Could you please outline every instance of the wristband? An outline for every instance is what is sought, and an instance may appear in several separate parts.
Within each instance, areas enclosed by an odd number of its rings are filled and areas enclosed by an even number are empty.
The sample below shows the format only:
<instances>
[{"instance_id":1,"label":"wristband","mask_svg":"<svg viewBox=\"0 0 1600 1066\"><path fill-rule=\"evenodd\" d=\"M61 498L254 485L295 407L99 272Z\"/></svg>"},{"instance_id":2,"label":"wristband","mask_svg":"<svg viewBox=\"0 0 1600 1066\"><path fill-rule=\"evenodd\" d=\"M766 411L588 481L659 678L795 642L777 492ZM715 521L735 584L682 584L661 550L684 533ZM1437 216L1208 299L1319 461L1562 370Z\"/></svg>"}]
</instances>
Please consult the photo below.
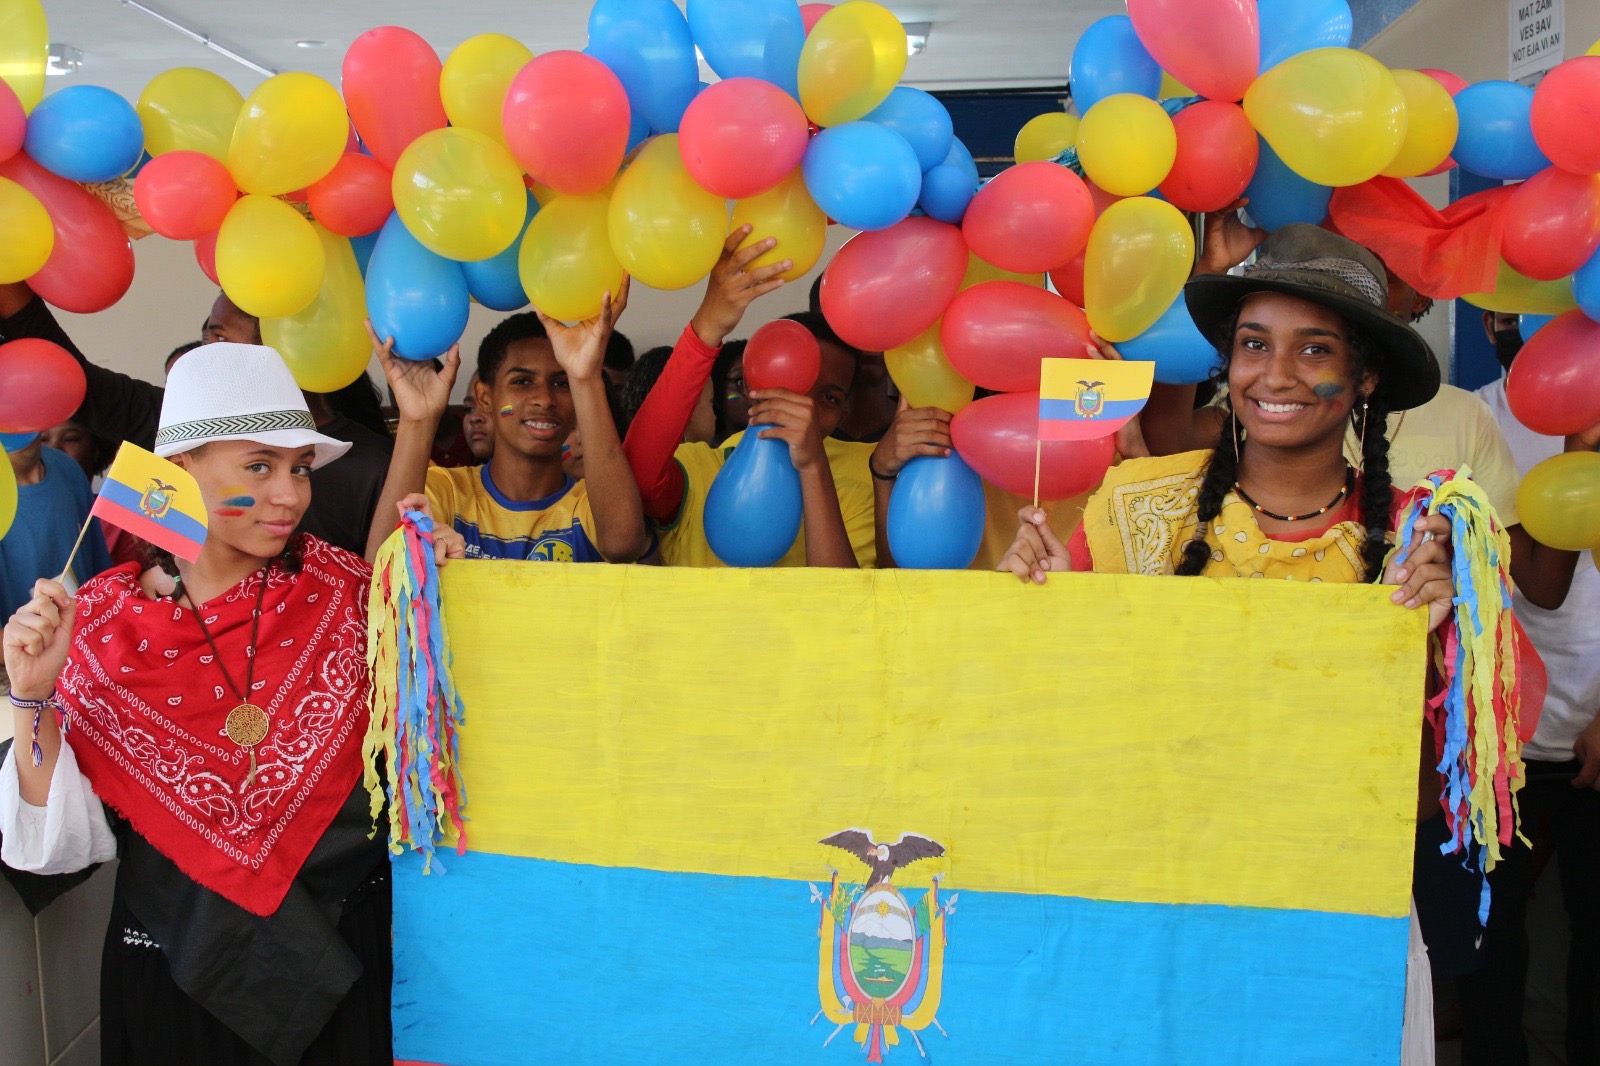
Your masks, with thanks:
<instances>
[{"instance_id":1,"label":"wristband","mask_svg":"<svg viewBox=\"0 0 1600 1066\"><path fill-rule=\"evenodd\" d=\"M55 694L54 690L42 700L28 700L17 697L13 690L8 690L8 700L15 708L26 711L31 710L33 714L31 734L31 750L32 762L35 767L42 767L43 759L42 749L38 741L42 713L45 708L54 706Z\"/></svg>"}]
</instances>

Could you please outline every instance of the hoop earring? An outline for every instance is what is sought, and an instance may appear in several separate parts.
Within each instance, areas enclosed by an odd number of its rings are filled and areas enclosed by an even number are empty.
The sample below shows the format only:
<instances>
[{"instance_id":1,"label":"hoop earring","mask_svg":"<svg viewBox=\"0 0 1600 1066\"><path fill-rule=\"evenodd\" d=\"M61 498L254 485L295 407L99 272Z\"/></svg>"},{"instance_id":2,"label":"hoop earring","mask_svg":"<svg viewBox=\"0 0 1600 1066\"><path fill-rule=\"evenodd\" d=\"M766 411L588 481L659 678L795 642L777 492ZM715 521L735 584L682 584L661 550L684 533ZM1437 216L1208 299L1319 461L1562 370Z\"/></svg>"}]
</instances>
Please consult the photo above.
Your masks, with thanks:
<instances>
[{"instance_id":1,"label":"hoop earring","mask_svg":"<svg viewBox=\"0 0 1600 1066\"><path fill-rule=\"evenodd\" d=\"M1364 474L1365 443L1365 434L1369 420L1368 414L1369 404L1363 395L1359 422L1357 468L1357 474Z\"/></svg>"},{"instance_id":2,"label":"hoop earring","mask_svg":"<svg viewBox=\"0 0 1600 1066\"><path fill-rule=\"evenodd\" d=\"M1235 455L1235 460L1236 468L1241 460L1240 448L1239 427L1238 420L1236 415L1230 408L1229 417L1230 426L1232 433L1233 448Z\"/></svg>"}]
</instances>

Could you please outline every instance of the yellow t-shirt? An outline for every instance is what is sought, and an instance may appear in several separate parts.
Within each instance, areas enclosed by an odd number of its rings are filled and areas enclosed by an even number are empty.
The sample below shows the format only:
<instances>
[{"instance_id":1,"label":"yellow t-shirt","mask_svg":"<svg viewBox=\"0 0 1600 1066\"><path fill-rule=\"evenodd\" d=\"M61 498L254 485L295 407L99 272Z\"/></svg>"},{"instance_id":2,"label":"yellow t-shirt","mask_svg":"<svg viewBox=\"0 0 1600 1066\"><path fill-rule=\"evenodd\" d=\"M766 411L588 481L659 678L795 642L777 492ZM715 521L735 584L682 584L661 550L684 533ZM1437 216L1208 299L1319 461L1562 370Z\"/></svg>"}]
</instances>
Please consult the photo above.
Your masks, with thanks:
<instances>
[{"instance_id":1,"label":"yellow t-shirt","mask_svg":"<svg viewBox=\"0 0 1600 1066\"><path fill-rule=\"evenodd\" d=\"M568 477L561 490L535 501L514 501L504 496L494 484L487 465L457 468L429 468L426 478L426 493L438 522L449 522L466 540L466 557L471 558L566 562L606 562L595 544L595 524L585 482Z\"/></svg>"},{"instance_id":2,"label":"yellow t-shirt","mask_svg":"<svg viewBox=\"0 0 1600 1066\"><path fill-rule=\"evenodd\" d=\"M676 522L659 526L661 558L664 566L713 567L725 566L709 546L704 527L704 505L714 479L743 434L736 434L718 448L699 442L681 444L674 455L685 475L684 496ZM876 565L875 514L872 480L867 465L874 445L839 441L829 438L823 441L834 479L844 525L859 566L866 568ZM806 565L803 527L789 551L774 565L784 567Z\"/></svg>"},{"instance_id":3,"label":"yellow t-shirt","mask_svg":"<svg viewBox=\"0 0 1600 1066\"><path fill-rule=\"evenodd\" d=\"M984 489L986 510L984 534L977 554L969 570L994 570L1015 539L1019 529L1018 512L1033 501L1029 498L1014 495L985 480ZM1080 523L1084 506L1090 496L1086 494L1062 501L1041 501L1040 505L1050 518L1051 526L1064 540Z\"/></svg>"}]
</instances>

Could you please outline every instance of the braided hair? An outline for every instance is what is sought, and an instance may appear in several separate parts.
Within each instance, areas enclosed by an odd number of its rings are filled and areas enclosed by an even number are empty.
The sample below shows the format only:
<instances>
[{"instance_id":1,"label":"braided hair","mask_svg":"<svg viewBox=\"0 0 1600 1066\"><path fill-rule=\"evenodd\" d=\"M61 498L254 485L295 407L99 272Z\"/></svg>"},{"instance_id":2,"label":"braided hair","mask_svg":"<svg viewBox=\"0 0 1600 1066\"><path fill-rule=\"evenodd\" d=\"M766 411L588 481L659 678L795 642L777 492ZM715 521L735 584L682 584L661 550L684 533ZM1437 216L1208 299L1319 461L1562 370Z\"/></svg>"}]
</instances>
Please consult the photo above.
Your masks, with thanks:
<instances>
[{"instance_id":1,"label":"braided hair","mask_svg":"<svg viewBox=\"0 0 1600 1066\"><path fill-rule=\"evenodd\" d=\"M1385 536L1389 528L1392 486L1389 464L1389 442L1386 434L1388 409L1381 387L1359 399L1352 415L1354 430L1362 443L1361 464L1363 487L1360 503L1360 519L1367 532L1362 548L1364 580L1372 580L1380 574L1387 551ZM1241 427L1230 396L1226 404L1227 417L1202 478L1196 501L1198 526L1192 538L1185 544L1174 575L1200 576L1213 554L1205 538L1237 478L1239 457L1247 442L1240 438ZM1369 335L1347 320L1346 337L1355 360L1355 374L1359 379L1375 362L1375 347ZM1232 340L1237 321L1237 313L1226 321L1215 340L1222 363L1213 373L1213 380L1225 380L1232 353Z\"/></svg>"}]
</instances>

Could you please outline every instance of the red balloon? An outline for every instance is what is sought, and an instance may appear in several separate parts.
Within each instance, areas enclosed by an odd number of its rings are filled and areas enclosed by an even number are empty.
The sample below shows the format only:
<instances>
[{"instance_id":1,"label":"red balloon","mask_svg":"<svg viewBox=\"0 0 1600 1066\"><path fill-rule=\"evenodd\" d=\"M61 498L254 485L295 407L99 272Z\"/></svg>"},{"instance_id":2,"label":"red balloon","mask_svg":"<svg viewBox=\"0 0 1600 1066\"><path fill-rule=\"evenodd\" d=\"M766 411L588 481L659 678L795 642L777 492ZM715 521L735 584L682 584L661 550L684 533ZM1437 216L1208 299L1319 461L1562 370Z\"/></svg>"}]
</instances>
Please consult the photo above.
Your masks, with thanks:
<instances>
[{"instance_id":1,"label":"red balloon","mask_svg":"<svg viewBox=\"0 0 1600 1066\"><path fill-rule=\"evenodd\" d=\"M21 149L25 139L27 116L18 98L7 82L0 78L0 162L9 159Z\"/></svg>"},{"instance_id":2,"label":"red balloon","mask_svg":"<svg viewBox=\"0 0 1600 1066\"><path fill-rule=\"evenodd\" d=\"M816 337L802 323L784 319L767 323L755 331L749 339L743 357L743 365L746 384L749 389L784 389L804 395L814 386L820 372L821 360L820 348Z\"/></svg>"},{"instance_id":3,"label":"red balloon","mask_svg":"<svg viewBox=\"0 0 1600 1066\"><path fill-rule=\"evenodd\" d=\"M980 388L1003 392L1037 390L1040 386L1040 360L1047 357L1092 358L1089 342L1089 324L1085 313L1062 297L1038 287L1012 281L998 280L978 284L958 294L945 313L941 327L941 341L952 368Z\"/></svg>"},{"instance_id":4,"label":"red balloon","mask_svg":"<svg viewBox=\"0 0 1600 1066\"><path fill-rule=\"evenodd\" d=\"M1128 13L1140 42L1165 72L1206 98L1228 102L1239 102L1257 76L1260 58L1259 24L1255 0L1128 0Z\"/></svg>"},{"instance_id":5,"label":"red balloon","mask_svg":"<svg viewBox=\"0 0 1600 1066\"><path fill-rule=\"evenodd\" d=\"M808 35L819 19L832 9L833 5L825 3L810 3L800 5L800 11L805 31Z\"/></svg>"},{"instance_id":6,"label":"red balloon","mask_svg":"<svg viewBox=\"0 0 1600 1066\"><path fill-rule=\"evenodd\" d=\"M630 110L626 93L618 77L598 59L576 51L552 51L539 56L523 67L508 87L502 114L507 146L513 157L535 181L567 194L584 195L600 191L612 180L623 160L629 140Z\"/></svg>"},{"instance_id":7,"label":"red balloon","mask_svg":"<svg viewBox=\"0 0 1600 1066\"><path fill-rule=\"evenodd\" d=\"M986 262L1015 273L1042 273L1067 264L1085 248L1095 215L1094 203L1085 182L1069 169L1048 161L1033 161L1010 167L986 184L971 201L962 222L962 233L970 249Z\"/></svg>"},{"instance_id":8,"label":"red balloon","mask_svg":"<svg viewBox=\"0 0 1600 1066\"><path fill-rule=\"evenodd\" d=\"M1585 55L1562 62L1547 73L1535 90L1530 115L1530 122L1536 143L1554 165L1577 174L1600 173L1600 56Z\"/></svg>"},{"instance_id":9,"label":"red balloon","mask_svg":"<svg viewBox=\"0 0 1600 1066\"><path fill-rule=\"evenodd\" d=\"M108 208L81 186L47 172L22 151L0 164L0 175L19 183L44 204L51 218L55 236L53 250L44 267L27 280L29 287L43 300L65 311L91 314L111 306L124 295L134 279L134 256L129 239L121 224Z\"/></svg>"},{"instance_id":10,"label":"red balloon","mask_svg":"<svg viewBox=\"0 0 1600 1066\"><path fill-rule=\"evenodd\" d=\"M954 416L951 423L952 440L957 452L985 479L1013 495L1033 498L1040 395L1034 391L996 395L975 401ZM1091 440L1043 442L1039 465L1039 499L1064 500L1083 495L1100 485L1116 453L1112 436Z\"/></svg>"},{"instance_id":11,"label":"red balloon","mask_svg":"<svg viewBox=\"0 0 1600 1066\"><path fill-rule=\"evenodd\" d=\"M226 166L207 154L194 151L173 151L150 160L139 172L134 182L133 195L141 216L158 234L174 240L190 240L217 229L238 196L238 189Z\"/></svg>"},{"instance_id":12,"label":"red balloon","mask_svg":"<svg viewBox=\"0 0 1600 1066\"><path fill-rule=\"evenodd\" d=\"M1560 315L1539 329L1520 351L1511 367L1506 384L1507 401L1516 418L1534 432L1556 437L1577 433L1600 422L1600 325L1576 309Z\"/></svg>"},{"instance_id":13,"label":"red balloon","mask_svg":"<svg viewBox=\"0 0 1600 1066\"><path fill-rule=\"evenodd\" d=\"M1539 280L1554 280L1572 273L1588 261L1600 245L1600 175L1582 175L1551 166L1527 179L1509 195L1505 211L1501 253L1506 262L1524 275Z\"/></svg>"},{"instance_id":14,"label":"red balloon","mask_svg":"<svg viewBox=\"0 0 1600 1066\"><path fill-rule=\"evenodd\" d=\"M0 406L0 433L30 433L43 431L68 420L82 403L87 388L83 369L70 353L52 342L30 338L0 344L0 395L6 398Z\"/></svg>"},{"instance_id":15,"label":"red balloon","mask_svg":"<svg viewBox=\"0 0 1600 1066\"><path fill-rule=\"evenodd\" d=\"M919 216L910 217L884 230L860 233L841 248L823 274L820 291L821 310L831 326L846 343L866 351L883 351L906 344L935 323L959 290L968 262L967 248L957 227Z\"/></svg>"},{"instance_id":16,"label":"red balloon","mask_svg":"<svg viewBox=\"0 0 1600 1066\"><path fill-rule=\"evenodd\" d=\"M219 231L213 231L196 239L194 243L194 251L197 263L204 274L214 284L220 285L215 262L217 240Z\"/></svg>"},{"instance_id":17,"label":"red balloon","mask_svg":"<svg viewBox=\"0 0 1600 1066\"><path fill-rule=\"evenodd\" d=\"M1177 139L1177 149L1173 166L1158 188L1170 203L1184 211L1211 212L1222 210L1241 196L1255 172L1259 150L1259 140L1243 109L1236 104L1203 99L1172 117Z\"/></svg>"},{"instance_id":18,"label":"red balloon","mask_svg":"<svg viewBox=\"0 0 1600 1066\"><path fill-rule=\"evenodd\" d=\"M691 177L704 189L725 199L745 199L772 189L800 165L809 141L809 122L802 108L790 95L768 81L746 77L734 77L715 83L698 94L685 111L678 130L681 157Z\"/></svg>"},{"instance_id":19,"label":"red balloon","mask_svg":"<svg viewBox=\"0 0 1600 1066\"><path fill-rule=\"evenodd\" d=\"M392 170L404 149L423 133L449 125L439 91L442 62L426 40L410 30L391 25L369 30L354 39L342 63L342 87L348 111L359 136L373 156Z\"/></svg>"},{"instance_id":20,"label":"red balloon","mask_svg":"<svg viewBox=\"0 0 1600 1066\"><path fill-rule=\"evenodd\" d=\"M1084 277L1087 248L1065 266L1049 272L1049 278L1052 285L1061 296L1077 307L1082 308L1086 302L1084 290L1085 286Z\"/></svg>"},{"instance_id":21,"label":"red balloon","mask_svg":"<svg viewBox=\"0 0 1600 1066\"><path fill-rule=\"evenodd\" d=\"M328 174L307 189L307 200L314 218L332 233L347 237L363 236L379 230L393 210L392 177L388 168L374 158L358 152L344 154Z\"/></svg>"},{"instance_id":22,"label":"red balloon","mask_svg":"<svg viewBox=\"0 0 1600 1066\"><path fill-rule=\"evenodd\" d=\"M1418 68L1418 72L1429 76L1445 88L1452 98L1469 84L1459 76L1447 71L1435 68ZM1423 176L1430 176L1446 172L1457 165L1453 157L1448 157L1438 165Z\"/></svg>"}]
</instances>

